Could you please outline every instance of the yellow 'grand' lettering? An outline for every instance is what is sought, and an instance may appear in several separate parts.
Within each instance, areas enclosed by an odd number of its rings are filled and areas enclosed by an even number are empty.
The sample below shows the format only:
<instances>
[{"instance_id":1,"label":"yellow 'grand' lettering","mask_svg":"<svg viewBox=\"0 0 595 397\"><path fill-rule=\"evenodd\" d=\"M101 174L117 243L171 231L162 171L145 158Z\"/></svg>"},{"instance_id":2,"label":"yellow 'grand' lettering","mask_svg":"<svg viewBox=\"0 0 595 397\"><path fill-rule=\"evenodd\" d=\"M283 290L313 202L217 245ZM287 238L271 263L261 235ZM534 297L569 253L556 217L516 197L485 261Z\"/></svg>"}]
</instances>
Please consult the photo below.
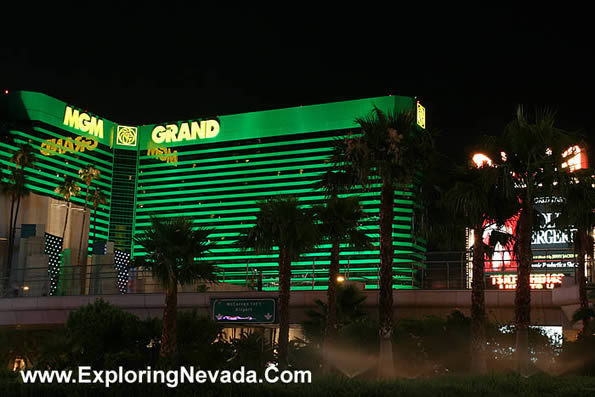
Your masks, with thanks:
<instances>
[{"instance_id":1,"label":"yellow 'grand' lettering","mask_svg":"<svg viewBox=\"0 0 595 397\"><path fill-rule=\"evenodd\" d=\"M176 135L178 131L178 126L175 124L169 124L165 127L167 127L165 134L165 142L168 143L173 142L177 142Z\"/></svg>"},{"instance_id":2,"label":"yellow 'grand' lettering","mask_svg":"<svg viewBox=\"0 0 595 397\"><path fill-rule=\"evenodd\" d=\"M187 140L185 141L191 140L190 126L186 123L182 123L180 127L178 136L176 140L176 141Z\"/></svg>"},{"instance_id":3,"label":"yellow 'grand' lettering","mask_svg":"<svg viewBox=\"0 0 595 397\"><path fill-rule=\"evenodd\" d=\"M205 139L205 133L206 121L202 121L201 120L200 125L198 121L193 121L191 125L191 139L193 140L197 139L197 135L200 139Z\"/></svg>"},{"instance_id":4,"label":"yellow 'grand' lettering","mask_svg":"<svg viewBox=\"0 0 595 397\"><path fill-rule=\"evenodd\" d=\"M40 148L40 154L47 156L52 156L58 154L77 152L83 152L86 150L93 151L98 145L98 140L90 139L78 135L73 141L69 138L64 139L60 138L49 139L41 143Z\"/></svg>"},{"instance_id":5,"label":"yellow 'grand' lettering","mask_svg":"<svg viewBox=\"0 0 595 397\"><path fill-rule=\"evenodd\" d=\"M165 139L164 135L165 129L166 131L165 127L161 126L157 126L153 129L152 134L152 138L153 142L158 143L158 144L163 143Z\"/></svg>"},{"instance_id":6,"label":"yellow 'grand' lettering","mask_svg":"<svg viewBox=\"0 0 595 397\"><path fill-rule=\"evenodd\" d=\"M219 132L220 126L218 122L214 120L208 120L206 124L206 137L209 138L215 137Z\"/></svg>"},{"instance_id":7,"label":"yellow 'grand' lettering","mask_svg":"<svg viewBox=\"0 0 595 397\"><path fill-rule=\"evenodd\" d=\"M64 117L63 124L75 129L88 133L91 135L103 138L103 120L96 117L84 112L79 112L79 110L71 108L70 106L66 106L65 111Z\"/></svg>"},{"instance_id":8,"label":"yellow 'grand' lettering","mask_svg":"<svg viewBox=\"0 0 595 397\"><path fill-rule=\"evenodd\" d=\"M158 125L153 128L152 133L152 141L157 144L166 143L186 141L192 141L198 139L212 138L218 135L221 126L217 120L204 120L202 121L182 122L179 126L176 124Z\"/></svg>"}]
</instances>

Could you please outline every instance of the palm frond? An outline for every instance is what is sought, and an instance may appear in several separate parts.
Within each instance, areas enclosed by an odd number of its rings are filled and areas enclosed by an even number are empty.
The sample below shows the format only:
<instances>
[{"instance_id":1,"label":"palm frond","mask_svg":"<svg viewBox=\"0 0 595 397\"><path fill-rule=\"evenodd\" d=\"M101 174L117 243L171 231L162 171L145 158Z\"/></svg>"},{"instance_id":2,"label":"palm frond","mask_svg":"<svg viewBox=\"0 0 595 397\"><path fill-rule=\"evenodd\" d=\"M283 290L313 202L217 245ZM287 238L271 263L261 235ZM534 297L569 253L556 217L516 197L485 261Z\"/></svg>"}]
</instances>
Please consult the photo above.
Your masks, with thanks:
<instances>
[{"instance_id":1,"label":"palm frond","mask_svg":"<svg viewBox=\"0 0 595 397\"><path fill-rule=\"evenodd\" d=\"M135 264L150 268L154 276L166 287L172 279L181 284L186 284L198 281L216 281L216 276L214 267L210 262L203 259L207 253L215 245L209 240L209 235L213 230L209 229L199 228L194 227L192 220L184 217L166 218L151 217L151 228L146 230L140 235L135 237L135 243L141 245L147 253L147 256L135 258Z\"/></svg>"},{"instance_id":2,"label":"palm frond","mask_svg":"<svg viewBox=\"0 0 595 397\"><path fill-rule=\"evenodd\" d=\"M283 247L292 260L297 259L301 254L315 246L319 240L319 231L313 221L311 211L300 207L298 200L291 196L272 198L258 203L259 210L256 223L253 227L240 233L238 240L241 247L246 250L254 250L258 252L271 252L277 247Z\"/></svg>"}]
</instances>

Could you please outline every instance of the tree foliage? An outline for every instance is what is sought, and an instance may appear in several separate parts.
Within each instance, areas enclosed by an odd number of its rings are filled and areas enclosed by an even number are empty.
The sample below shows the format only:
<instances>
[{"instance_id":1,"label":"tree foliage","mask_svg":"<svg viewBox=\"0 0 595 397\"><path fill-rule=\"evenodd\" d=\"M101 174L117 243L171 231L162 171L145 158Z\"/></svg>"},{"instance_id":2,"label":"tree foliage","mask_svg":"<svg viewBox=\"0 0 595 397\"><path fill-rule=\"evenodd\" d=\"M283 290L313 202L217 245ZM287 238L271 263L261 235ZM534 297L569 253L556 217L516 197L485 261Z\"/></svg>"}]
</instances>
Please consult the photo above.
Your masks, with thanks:
<instances>
[{"instance_id":1,"label":"tree foliage","mask_svg":"<svg viewBox=\"0 0 595 397\"><path fill-rule=\"evenodd\" d=\"M386 112L375 106L372 112L355 120L360 129L359 133L349 135L336 141L331 160L337 169L346 174L340 174L347 185L350 181L357 182L365 188L370 188L372 184L390 181L396 183L405 185L413 183L414 178L422 168L433 146L433 141L430 132L416 128L416 114L412 111L398 111Z\"/></svg>"},{"instance_id":2,"label":"tree foliage","mask_svg":"<svg viewBox=\"0 0 595 397\"><path fill-rule=\"evenodd\" d=\"M263 201L256 203L259 210L256 223L253 227L241 233L238 240L244 249L252 249L257 252L268 253L273 252L275 248L282 247L291 260L295 260L306 251L314 247L319 242L319 231L313 221L314 215L311 209L302 208L296 198L292 196L286 196Z\"/></svg>"},{"instance_id":3,"label":"tree foliage","mask_svg":"<svg viewBox=\"0 0 595 397\"><path fill-rule=\"evenodd\" d=\"M143 247L147 255L136 257L136 264L143 266L151 270L154 277L160 281L163 286L168 286L172 279L181 285L190 284L199 280L210 282L216 281L216 274L213 265L208 261L203 260L204 256L214 245L208 236L213 230L194 226L192 220L184 217L164 218L151 217L151 226L135 238L135 242Z\"/></svg>"}]
</instances>

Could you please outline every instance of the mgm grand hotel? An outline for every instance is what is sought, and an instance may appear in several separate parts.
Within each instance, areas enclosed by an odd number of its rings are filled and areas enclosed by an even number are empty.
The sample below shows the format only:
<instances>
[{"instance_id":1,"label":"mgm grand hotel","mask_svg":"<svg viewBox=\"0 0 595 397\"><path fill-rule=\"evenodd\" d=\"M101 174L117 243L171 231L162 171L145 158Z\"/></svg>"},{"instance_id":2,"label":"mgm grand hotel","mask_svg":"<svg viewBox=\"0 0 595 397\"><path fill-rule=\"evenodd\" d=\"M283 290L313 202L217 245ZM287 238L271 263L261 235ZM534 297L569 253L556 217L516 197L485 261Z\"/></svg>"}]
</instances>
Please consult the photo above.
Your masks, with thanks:
<instances>
[{"instance_id":1,"label":"mgm grand hotel","mask_svg":"<svg viewBox=\"0 0 595 397\"><path fill-rule=\"evenodd\" d=\"M331 166L329 159L335 140L357 130L356 117L365 116L376 106L384 110L418 110L418 124L424 128L426 110L411 97L390 96L213 117L207 117L149 125L122 125L87 110L40 93L20 91L3 94L0 98L0 119L9 138L0 142L0 177L7 183L15 171L14 154L22 144L30 144L35 161L24 170L26 187L31 193L21 200L17 221L10 282L15 294L26 291L34 295L82 293L120 293L151 292L155 285L143 269L129 269L124 265L132 258L146 254L133 238L150 226L150 217L191 217L195 225L213 229L210 238L216 243L205 259L216 265L220 288L260 288L273 291L278 288L277 254L261 254L241 250L236 241L239 233L254 225L258 210L257 202L279 196L294 195L305 206L324 202L324 193L312 187ZM398 190L395 195L393 232L394 248L394 288L416 288L419 284L425 243L413 234L414 193ZM341 273L345 279L360 282L367 289L378 289L380 257L378 246L379 186L366 191L355 190L367 219L362 225L374 242L374 250L356 251L346 246L341 251ZM330 245L323 243L292 264L292 290L318 290L327 288ZM12 199L4 193L0 198L0 260L5 267ZM79 177L79 170L90 164L101 172L99 178L91 182L91 191L100 190L106 197L104 204L88 199L86 215L83 209L87 186ZM70 206L55 189L69 176L78 182L81 194L71 198Z\"/></svg>"}]
</instances>

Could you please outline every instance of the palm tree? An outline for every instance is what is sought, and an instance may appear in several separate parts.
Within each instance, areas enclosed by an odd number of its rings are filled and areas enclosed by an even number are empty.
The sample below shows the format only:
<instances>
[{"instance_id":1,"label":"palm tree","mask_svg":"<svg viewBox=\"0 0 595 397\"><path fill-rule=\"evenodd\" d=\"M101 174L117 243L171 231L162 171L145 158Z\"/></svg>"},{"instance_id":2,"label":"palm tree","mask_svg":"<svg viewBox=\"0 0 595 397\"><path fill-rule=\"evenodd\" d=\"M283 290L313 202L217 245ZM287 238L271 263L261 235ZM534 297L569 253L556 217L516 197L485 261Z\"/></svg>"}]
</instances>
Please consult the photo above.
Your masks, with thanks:
<instances>
[{"instance_id":1,"label":"palm tree","mask_svg":"<svg viewBox=\"0 0 595 397\"><path fill-rule=\"evenodd\" d=\"M561 170L562 154L567 148L576 143L568 133L556 127L554 114L547 111L541 111L536 114L534 121L529 121L522 109L519 107L516 119L507 125L503 133L496 142L498 147L491 153L492 160L502 158L498 167L502 172L503 177L509 180L502 185L514 190L514 202L520 207L515 234L516 238L515 249L517 257L517 284L515 295L515 311L517 370L523 374L527 374L529 363L528 338L528 329L530 322L530 275L532 262L531 239L533 230L538 227L536 220L538 215L533 208L536 198L552 196L555 181Z\"/></svg>"},{"instance_id":2,"label":"palm tree","mask_svg":"<svg viewBox=\"0 0 595 397\"><path fill-rule=\"evenodd\" d=\"M92 219L94 220L90 240L95 242L95 234L96 218L96 214L97 208L101 205L106 205L108 201L107 197L102 190L98 189L94 189L91 193L89 197L93 207Z\"/></svg>"},{"instance_id":3,"label":"palm tree","mask_svg":"<svg viewBox=\"0 0 595 397\"><path fill-rule=\"evenodd\" d=\"M12 155L11 160L15 165L15 169L10 178L10 182L2 184L2 190L6 195L10 196L11 202L9 226L9 233L6 267L4 271L5 283L7 285L12 265L12 258L14 250L15 237L20 206L22 199L28 195L29 191L25 185L26 181L25 170L26 167L31 167L35 158L32 151L32 147L28 144L20 144L17 151Z\"/></svg>"},{"instance_id":4,"label":"palm tree","mask_svg":"<svg viewBox=\"0 0 595 397\"><path fill-rule=\"evenodd\" d=\"M587 294L585 271L585 257L593 258L593 251L594 241L591 232L595 224L595 190L593 186L593 169L588 168L574 171L563 176L563 182L559 184L563 201L556 206L560 214L555 220L556 228L566 230L571 238L577 260L577 280L579 287L580 310L587 311L589 307L589 302ZM587 329L589 317L584 317L583 322L583 331Z\"/></svg>"},{"instance_id":5,"label":"palm tree","mask_svg":"<svg viewBox=\"0 0 595 397\"><path fill-rule=\"evenodd\" d=\"M360 250L372 248L371 240L364 232L359 229L363 216L358 197L340 198L335 196L328 199L324 204L313 207L321 234L331 245L329 272L329 283L327 291L327 312L325 332L325 337L323 343L323 362L325 371L329 370L326 354L329 343L336 330L337 308L337 290L340 265L340 250L341 244L348 244L352 247Z\"/></svg>"},{"instance_id":6,"label":"palm tree","mask_svg":"<svg viewBox=\"0 0 595 397\"><path fill-rule=\"evenodd\" d=\"M86 262L87 252L83 253L83 239L87 215L87 205L89 197L89 191L92 181L98 179L100 175L100 171L89 164L88 164L81 168L78 172L80 179L86 184L86 188L84 204L83 221L81 226L81 230L79 242L79 264L81 265L80 280L80 293L82 296L85 292L86 268L87 260Z\"/></svg>"},{"instance_id":7,"label":"palm tree","mask_svg":"<svg viewBox=\"0 0 595 397\"><path fill-rule=\"evenodd\" d=\"M412 111L386 113L375 106L371 114L355 120L360 128L360 133L349 135L341 140L337 140L331 160L335 168L353 176L356 181L366 190L379 185L381 189L379 215L380 249L380 295L379 299L380 339L380 347L379 368L381 376L391 376L394 372L394 365L391 341L393 329L393 258L394 252L392 234L395 192L396 187L405 188L412 188L427 159L432 147L431 135L427 131L416 128L416 116Z\"/></svg>"},{"instance_id":8,"label":"palm tree","mask_svg":"<svg viewBox=\"0 0 595 397\"><path fill-rule=\"evenodd\" d=\"M216 281L214 266L209 262L202 259L208 251L212 248L213 244L208 238L212 230L203 228L195 228L191 219L179 217L165 219L152 217L151 222L151 228L146 230L133 240L146 251L148 255L135 258L135 266L142 266L148 268L165 289L165 305L163 317L163 327L160 351L161 357L172 357L177 351L176 335L176 321L178 284L184 285L193 283L199 280L210 282Z\"/></svg>"},{"instance_id":9,"label":"palm tree","mask_svg":"<svg viewBox=\"0 0 595 397\"><path fill-rule=\"evenodd\" d=\"M20 144L18 150L12 155L11 161L15 163L17 172L24 173L24 167L30 167L33 163L35 161L35 157L33 153L33 148L28 144Z\"/></svg>"},{"instance_id":10,"label":"palm tree","mask_svg":"<svg viewBox=\"0 0 595 397\"><path fill-rule=\"evenodd\" d=\"M11 203L8 236L8 245L6 262L6 267L3 269L2 276L4 280L4 287L7 289L12 265L12 257L14 252L15 234L18 213L20 201L29 194L29 190L25 186L24 176L19 173L14 173L8 178L10 182L2 182L1 187L2 193L10 198Z\"/></svg>"},{"instance_id":11,"label":"palm tree","mask_svg":"<svg viewBox=\"0 0 595 397\"><path fill-rule=\"evenodd\" d=\"M71 198L78 196L80 192L80 188L77 184L75 180L70 177L65 177L63 183L54 189L54 193L61 195L67 203L67 208L65 217L65 221L62 236L63 240L65 240L65 235L67 227L67 224L71 207Z\"/></svg>"},{"instance_id":12,"label":"palm tree","mask_svg":"<svg viewBox=\"0 0 595 397\"><path fill-rule=\"evenodd\" d=\"M473 231L474 240L472 248L472 264L473 268L471 314L472 321L471 362L471 367L476 373L483 374L487 372L486 359L486 322L485 299L485 280L484 275L486 251L495 245L496 239L501 242L508 238L503 233L495 231L490 235L490 244L484 244L483 233L486 222L495 222L502 225L506 219L515 214L516 206L505 206L512 201L502 196L507 192L502 189L499 170L484 165L477 168L473 167L468 167L459 171L457 180L453 186L444 194L443 207L452 214L457 223L459 223Z\"/></svg>"},{"instance_id":13,"label":"palm tree","mask_svg":"<svg viewBox=\"0 0 595 397\"><path fill-rule=\"evenodd\" d=\"M266 200L257 204L260 210L257 216L256 223L253 227L241 233L239 237L239 243L245 249L253 249L257 252L274 252L277 247L279 270L279 326L278 359L281 366L287 366L287 357L289 333L289 307L291 276L291 262L299 258L301 254L314 247L318 240L318 231L314 223L311 211L306 210L300 207L297 199L293 197L283 197Z\"/></svg>"}]
</instances>

